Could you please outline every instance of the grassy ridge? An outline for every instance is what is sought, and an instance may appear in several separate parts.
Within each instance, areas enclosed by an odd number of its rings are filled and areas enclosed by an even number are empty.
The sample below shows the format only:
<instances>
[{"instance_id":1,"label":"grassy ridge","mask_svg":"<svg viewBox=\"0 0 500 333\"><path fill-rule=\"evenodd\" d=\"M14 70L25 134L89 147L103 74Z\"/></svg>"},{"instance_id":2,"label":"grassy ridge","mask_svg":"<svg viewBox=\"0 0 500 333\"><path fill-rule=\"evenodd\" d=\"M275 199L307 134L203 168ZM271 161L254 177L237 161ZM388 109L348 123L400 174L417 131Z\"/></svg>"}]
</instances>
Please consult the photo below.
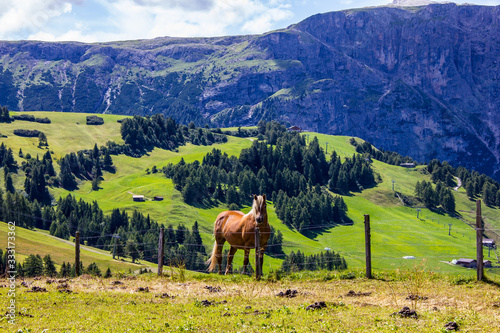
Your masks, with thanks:
<instances>
[{"instance_id":1,"label":"grassy ridge","mask_svg":"<svg viewBox=\"0 0 500 333\"><path fill-rule=\"evenodd\" d=\"M60 266L63 261L74 263L75 253L74 243L54 237L43 231L37 231L16 227L15 234L15 241L16 259L21 263L30 254L38 254L43 257L48 254ZM80 257L85 267L94 261L104 273L108 267L113 272L128 272L130 268L133 272L150 263L140 264L133 264L124 260L113 260L111 254L107 251L81 245ZM7 223L0 222L0 247L4 250L7 246L7 233L9 232Z\"/></svg>"},{"instance_id":2,"label":"grassy ridge","mask_svg":"<svg viewBox=\"0 0 500 333\"><path fill-rule=\"evenodd\" d=\"M442 262L458 258L475 256L475 232L465 222L424 208L417 219L415 210L402 206L398 198L394 197L391 180L395 180L396 190L408 196L413 195L415 182L425 180L429 181L430 177L422 172L422 167L407 169L375 161L372 165L383 181L376 186L343 198L349 207L349 216L355 223L351 226L338 226L325 230L312 239L306 237L286 227L277 219L272 202L269 206L270 223L284 234L284 252L300 250L307 254L318 253L328 247L345 256L350 267L359 268L364 266L364 233L363 214L370 214L372 226L372 249L374 269L393 269L409 263L403 256L412 255L420 259L425 258L430 269L456 274L468 274L466 270ZM211 234L215 218L221 211L226 209L225 205L210 207L196 207L185 204L179 192L173 188L172 182L161 174L147 174L145 170L156 166L160 168L169 163L177 163L182 157L187 162L199 160L215 147L231 155L238 155L241 149L251 146L251 139L230 137L227 143L210 146L195 146L190 144L181 147L175 152L158 149L139 159L122 155L113 157L116 173L105 173L100 191L92 191L90 182L81 183L76 191L70 193L76 197L90 202L96 200L104 211L108 213L115 207L130 211L137 209L160 223L176 225L182 223L190 228L194 221L198 221L203 242L210 248L213 242ZM11 135L11 131L16 128L37 129L44 131L55 157L60 157L70 151L93 148L94 143L100 145L110 140L120 143L118 119L123 116L103 115L106 124L99 126L85 126L85 115L41 112L37 116L50 118L53 124L39 124L17 121L2 129L2 133L9 136L1 140L14 150L18 162L17 152L21 147L24 153L41 154L45 151L36 147L37 139L23 138ZM316 135L324 149L328 141L328 153L335 149L341 157L351 157L356 151L349 143L349 137L307 133L310 141ZM465 193L462 189L454 193L457 201L457 211L465 218L469 218L474 204L466 198ZM500 218L497 210L484 207L483 211L488 221L500 228ZM164 197L164 201L138 203L131 200L132 194L144 194L148 198L159 195ZM266 258L264 272L278 268L282 262L278 259ZM58 187L50 190L55 197L66 196L69 192ZM16 187L22 188L23 178L21 173L16 180ZM235 258L236 266L242 263L242 253L238 252ZM448 224L452 224L452 234L448 236Z\"/></svg>"}]
</instances>

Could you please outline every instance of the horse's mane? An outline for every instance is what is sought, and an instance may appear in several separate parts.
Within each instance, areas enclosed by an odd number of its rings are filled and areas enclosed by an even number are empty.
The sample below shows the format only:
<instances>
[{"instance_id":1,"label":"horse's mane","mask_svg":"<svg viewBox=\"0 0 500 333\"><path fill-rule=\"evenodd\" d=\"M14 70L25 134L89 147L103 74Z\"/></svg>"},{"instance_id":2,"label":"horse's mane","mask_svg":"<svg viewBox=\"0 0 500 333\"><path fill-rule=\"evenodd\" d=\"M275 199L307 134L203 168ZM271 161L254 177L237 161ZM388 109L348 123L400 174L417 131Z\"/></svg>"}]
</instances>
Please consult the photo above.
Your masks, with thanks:
<instances>
[{"instance_id":1,"label":"horse's mane","mask_svg":"<svg viewBox=\"0 0 500 333\"><path fill-rule=\"evenodd\" d=\"M252 208L246 215L245 213L245 217L251 214L251 215L255 216L255 214L256 208L262 205L264 201L263 197L259 195L256 200L253 200L252 207Z\"/></svg>"}]
</instances>

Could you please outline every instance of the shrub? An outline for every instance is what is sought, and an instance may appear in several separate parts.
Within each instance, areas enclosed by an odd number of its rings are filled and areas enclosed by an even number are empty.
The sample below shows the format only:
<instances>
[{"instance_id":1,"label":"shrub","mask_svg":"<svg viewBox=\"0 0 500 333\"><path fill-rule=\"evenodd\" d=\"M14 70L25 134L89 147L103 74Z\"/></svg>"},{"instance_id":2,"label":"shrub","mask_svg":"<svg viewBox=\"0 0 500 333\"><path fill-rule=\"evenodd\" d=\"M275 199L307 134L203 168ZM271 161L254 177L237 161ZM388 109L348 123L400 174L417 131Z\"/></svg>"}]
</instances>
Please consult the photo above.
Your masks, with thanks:
<instances>
[{"instance_id":1,"label":"shrub","mask_svg":"<svg viewBox=\"0 0 500 333\"><path fill-rule=\"evenodd\" d=\"M12 132L15 134L15 135L23 137L37 137L43 132L36 130L18 129L17 129Z\"/></svg>"},{"instance_id":2,"label":"shrub","mask_svg":"<svg viewBox=\"0 0 500 333\"><path fill-rule=\"evenodd\" d=\"M100 117L94 115L92 116L87 116L86 119L86 124L89 125L100 125L104 124L104 119Z\"/></svg>"}]
</instances>

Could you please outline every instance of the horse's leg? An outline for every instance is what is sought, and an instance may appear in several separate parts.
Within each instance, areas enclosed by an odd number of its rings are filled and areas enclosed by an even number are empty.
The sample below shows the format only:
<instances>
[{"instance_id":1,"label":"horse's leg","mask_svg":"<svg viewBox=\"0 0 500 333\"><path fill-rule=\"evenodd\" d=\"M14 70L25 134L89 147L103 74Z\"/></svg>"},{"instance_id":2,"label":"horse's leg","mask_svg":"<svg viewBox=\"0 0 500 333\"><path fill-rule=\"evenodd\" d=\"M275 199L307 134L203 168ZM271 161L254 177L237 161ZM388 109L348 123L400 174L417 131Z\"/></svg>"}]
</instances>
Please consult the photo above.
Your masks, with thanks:
<instances>
[{"instance_id":1,"label":"horse's leg","mask_svg":"<svg viewBox=\"0 0 500 333\"><path fill-rule=\"evenodd\" d=\"M228 255L226 271L225 272L226 276L228 274L232 274L232 263L234 255L237 250L237 248L232 246L231 245L230 250Z\"/></svg>"},{"instance_id":2,"label":"horse's leg","mask_svg":"<svg viewBox=\"0 0 500 333\"><path fill-rule=\"evenodd\" d=\"M243 274L246 274L246 269L249 262L249 257L250 249L246 248L245 250L244 248L244 255L243 270Z\"/></svg>"},{"instance_id":3,"label":"horse's leg","mask_svg":"<svg viewBox=\"0 0 500 333\"><path fill-rule=\"evenodd\" d=\"M222 274L222 252L225 241L226 240L222 239L218 241L217 240L217 245L216 256L218 264L218 274Z\"/></svg>"}]
</instances>

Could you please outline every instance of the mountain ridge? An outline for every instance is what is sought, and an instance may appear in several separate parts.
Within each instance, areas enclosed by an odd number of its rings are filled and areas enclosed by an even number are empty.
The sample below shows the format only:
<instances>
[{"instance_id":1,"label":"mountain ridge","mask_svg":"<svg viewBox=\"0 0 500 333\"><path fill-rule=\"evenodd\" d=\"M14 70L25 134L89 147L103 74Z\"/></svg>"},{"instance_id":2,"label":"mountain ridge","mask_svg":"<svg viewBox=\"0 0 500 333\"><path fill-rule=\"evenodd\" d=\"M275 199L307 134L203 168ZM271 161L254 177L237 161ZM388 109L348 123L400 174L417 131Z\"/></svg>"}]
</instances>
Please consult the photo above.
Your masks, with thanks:
<instances>
[{"instance_id":1,"label":"mountain ridge","mask_svg":"<svg viewBox=\"0 0 500 333\"><path fill-rule=\"evenodd\" d=\"M362 137L380 147L422 160L430 160L434 157L483 172L498 179L500 175L500 96L500 72L497 61L500 55L500 6L459 6L450 3L413 7L372 7L317 14L289 27L259 35L203 38L187 38L165 37L148 40L95 43L0 42L0 104L15 110L43 110L148 115L160 112L176 117L180 122L210 123L217 126L255 125L260 119L276 119L314 131Z\"/></svg>"}]
</instances>

